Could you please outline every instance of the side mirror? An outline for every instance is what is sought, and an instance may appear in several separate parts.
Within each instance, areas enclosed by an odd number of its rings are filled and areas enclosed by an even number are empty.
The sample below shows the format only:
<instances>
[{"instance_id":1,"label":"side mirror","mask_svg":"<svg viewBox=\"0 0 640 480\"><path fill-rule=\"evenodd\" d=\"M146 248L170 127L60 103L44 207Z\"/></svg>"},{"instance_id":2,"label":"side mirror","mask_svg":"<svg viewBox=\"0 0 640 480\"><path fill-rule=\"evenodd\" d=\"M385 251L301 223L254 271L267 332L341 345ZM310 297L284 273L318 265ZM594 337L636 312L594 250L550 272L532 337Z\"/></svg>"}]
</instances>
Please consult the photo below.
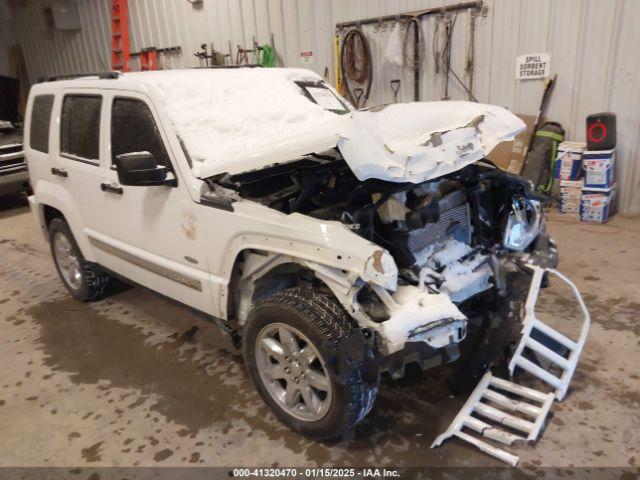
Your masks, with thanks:
<instances>
[{"instance_id":1,"label":"side mirror","mask_svg":"<svg viewBox=\"0 0 640 480\"><path fill-rule=\"evenodd\" d=\"M160 185L172 186L176 186L176 180L167 178L168 171L166 167L157 165L154 155L149 152L143 152L134 152L117 155L114 162L117 170L119 183L126 186L162 186Z\"/></svg>"}]
</instances>

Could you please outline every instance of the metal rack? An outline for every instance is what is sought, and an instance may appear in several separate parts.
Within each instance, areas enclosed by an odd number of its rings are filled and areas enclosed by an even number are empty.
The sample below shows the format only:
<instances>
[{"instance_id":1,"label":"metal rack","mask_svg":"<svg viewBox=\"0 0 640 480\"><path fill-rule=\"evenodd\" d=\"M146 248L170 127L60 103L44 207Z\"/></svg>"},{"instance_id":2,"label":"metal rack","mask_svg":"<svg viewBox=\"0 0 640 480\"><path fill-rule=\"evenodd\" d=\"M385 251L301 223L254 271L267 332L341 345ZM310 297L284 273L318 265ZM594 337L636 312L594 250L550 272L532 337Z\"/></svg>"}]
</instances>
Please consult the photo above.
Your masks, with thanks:
<instances>
[{"instance_id":1,"label":"metal rack","mask_svg":"<svg viewBox=\"0 0 640 480\"><path fill-rule=\"evenodd\" d=\"M466 2L457 4L418 10L399 14L376 17L372 17L360 20L341 22L336 24L336 31L341 32L350 28L359 28L364 25L381 24L387 22L393 22L403 20L407 21L412 20L420 20L425 17L433 15L442 15L453 12L464 10L476 10L481 11L487 8L484 4L482 0ZM419 50L420 34L418 28L414 28L413 32L414 36L414 70L413 74L414 80L414 101L420 101L420 65ZM462 85L467 90L466 86ZM458 81L460 80L455 76Z\"/></svg>"}]
</instances>

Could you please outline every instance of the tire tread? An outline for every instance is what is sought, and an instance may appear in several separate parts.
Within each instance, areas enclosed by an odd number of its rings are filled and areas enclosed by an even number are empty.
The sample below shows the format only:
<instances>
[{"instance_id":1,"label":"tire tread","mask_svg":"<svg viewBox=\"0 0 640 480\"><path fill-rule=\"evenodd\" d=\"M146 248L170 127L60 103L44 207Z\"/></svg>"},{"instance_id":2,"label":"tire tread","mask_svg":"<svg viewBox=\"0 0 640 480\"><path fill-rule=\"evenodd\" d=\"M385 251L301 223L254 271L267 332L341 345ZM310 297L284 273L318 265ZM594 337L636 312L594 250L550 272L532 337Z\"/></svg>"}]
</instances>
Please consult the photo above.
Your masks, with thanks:
<instances>
[{"instance_id":1,"label":"tire tread","mask_svg":"<svg viewBox=\"0 0 640 480\"><path fill-rule=\"evenodd\" d=\"M254 309L269 302L287 306L296 310L304 316L318 328L331 347L332 352L336 352L341 342L348 338L359 330L357 323L349 316L335 298L326 294L302 287L295 287L282 290L267 298L256 303ZM369 413L373 406L378 390L377 383L373 385L369 384L363 380L360 365L356 365L346 382L349 393L349 401L347 418L343 425L342 430L332 437L340 437L349 431ZM372 355L371 351L367 352Z\"/></svg>"}]
</instances>

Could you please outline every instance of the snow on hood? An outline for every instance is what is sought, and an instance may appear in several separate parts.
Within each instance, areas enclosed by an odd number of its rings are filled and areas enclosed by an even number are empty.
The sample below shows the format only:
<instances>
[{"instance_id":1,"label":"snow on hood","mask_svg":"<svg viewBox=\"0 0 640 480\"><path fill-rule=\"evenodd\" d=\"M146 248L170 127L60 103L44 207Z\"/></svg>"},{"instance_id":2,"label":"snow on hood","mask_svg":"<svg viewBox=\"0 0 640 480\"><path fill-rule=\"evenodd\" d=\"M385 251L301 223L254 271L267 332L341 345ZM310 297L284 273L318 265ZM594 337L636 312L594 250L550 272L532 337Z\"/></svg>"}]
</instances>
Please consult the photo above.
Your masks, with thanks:
<instances>
[{"instance_id":1,"label":"snow on hood","mask_svg":"<svg viewBox=\"0 0 640 480\"><path fill-rule=\"evenodd\" d=\"M124 78L136 81L153 90L186 148L193 163L194 175L205 177L213 174L232 170L238 171L238 161L251 169L260 168L265 153L281 145L282 154L292 154L296 152L295 143L309 143L307 135L314 141L319 140L312 134L322 125L336 119L339 115L323 108L303 95L302 89L294 82L299 81L319 82L323 79L314 72L302 69L286 69L242 68L238 69L196 69L133 73L125 74ZM314 151L303 149L302 155ZM201 167L206 164L207 168L201 172ZM337 141L337 136L333 141L333 147Z\"/></svg>"},{"instance_id":2,"label":"snow on hood","mask_svg":"<svg viewBox=\"0 0 640 480\"><path fill-rule=\"evenodd\" d=\"M525 128L524 121L502 107L476 103L456 101L441 102L420 102L389 105L377 111L372 110L354 112L351 133L339 141L338 146L348 164L360 180L373 178L396 182L408 182L417 183L438 177L457 170L484 157L500 142L512 139Z\"/></svg>"},{"instance_id":3,"label":"snow on hood","mask_svg":"<svg viewBox=\"0 0 640 480\"><path fill-rule=\"evenodd\" d=\"M125 77L139 82L154 91L188 152L193 164L193 175L204 178L221 173L241 173L297 159L306 154L323 151L338 146L347 163L361 181L372 178L390 181L419 183L457 170L484 157L501 141L510 140L526 126L518 117L501 107L467 102L420 102L396 104L342 115L326 109L307 98L296 81L323 81L315 72L302 69L277 69L247 68L242 69L199 69L130 73Z\"/></svg>"}]
</instances>

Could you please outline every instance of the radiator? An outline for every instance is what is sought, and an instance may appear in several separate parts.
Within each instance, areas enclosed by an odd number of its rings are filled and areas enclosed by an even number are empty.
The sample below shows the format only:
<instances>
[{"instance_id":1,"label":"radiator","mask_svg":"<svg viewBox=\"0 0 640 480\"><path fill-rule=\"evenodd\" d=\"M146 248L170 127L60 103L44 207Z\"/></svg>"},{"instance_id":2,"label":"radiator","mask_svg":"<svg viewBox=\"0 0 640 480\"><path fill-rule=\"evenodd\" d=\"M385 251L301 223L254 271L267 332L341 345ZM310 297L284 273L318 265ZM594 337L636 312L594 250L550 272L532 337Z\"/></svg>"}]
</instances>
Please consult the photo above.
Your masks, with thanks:
<instances>
[{"instance_id":1,"label":"radiator","mask_svg":"<svg viewBox=\"0 0 640 480\"><path fill-rule=\"evenodd\" d=\"M461 191L455 191L442 198L439 203L440 207L440 217L438 222L431 223L422 228L409 232L407 239L407 246L412 253L420 252L433 243L439 241L452 237L461 242L469 244L471 240L471 228L470 211L469 206L464 195Z\"/></svg>"}]
</instances>

